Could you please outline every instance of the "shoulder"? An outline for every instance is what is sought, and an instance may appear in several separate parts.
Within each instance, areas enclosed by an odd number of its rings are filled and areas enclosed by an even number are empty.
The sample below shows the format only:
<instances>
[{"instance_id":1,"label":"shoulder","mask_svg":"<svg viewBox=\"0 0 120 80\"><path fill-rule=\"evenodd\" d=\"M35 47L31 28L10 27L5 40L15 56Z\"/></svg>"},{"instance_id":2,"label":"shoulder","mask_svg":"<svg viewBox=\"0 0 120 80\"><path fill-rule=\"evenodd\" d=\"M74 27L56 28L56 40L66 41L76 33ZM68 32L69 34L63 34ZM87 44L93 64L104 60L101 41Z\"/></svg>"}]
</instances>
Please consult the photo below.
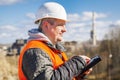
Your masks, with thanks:
<instances>
[{"instance_id":1,"label":"shoulder","mask_svg":"<svg viewBox=\"0 0 120 80\"><path fill-rule=\"evenodd\" d=\"M43 60L46 61L46 59L51 62L51 60L47 53L45 53L42 49L38 48L31 48L26 51L25 52L23 57L23 61L27 61L25 60L30 61L32 61L37 62L42 60L43 62Z\"/></svg>"},{"instance_id":2,"label":"shoulder","mask_svg":"<svg viewBox=\"0 0 120 80\"><path fill-rule=\"evenodd\" d=\"M49 68L52 72L53 68L52 67L53 65L50 58L44 51L39 48L31 48L26 51L25 52L23 58L22 65L23 63L23 70L25 74L26 72L26 74L30 79L37 78L36 76L40 75L44 74L44 70L45 72L49 66ZM42 76L38 76L40 77Z\"/></svg>"}]
</instances>

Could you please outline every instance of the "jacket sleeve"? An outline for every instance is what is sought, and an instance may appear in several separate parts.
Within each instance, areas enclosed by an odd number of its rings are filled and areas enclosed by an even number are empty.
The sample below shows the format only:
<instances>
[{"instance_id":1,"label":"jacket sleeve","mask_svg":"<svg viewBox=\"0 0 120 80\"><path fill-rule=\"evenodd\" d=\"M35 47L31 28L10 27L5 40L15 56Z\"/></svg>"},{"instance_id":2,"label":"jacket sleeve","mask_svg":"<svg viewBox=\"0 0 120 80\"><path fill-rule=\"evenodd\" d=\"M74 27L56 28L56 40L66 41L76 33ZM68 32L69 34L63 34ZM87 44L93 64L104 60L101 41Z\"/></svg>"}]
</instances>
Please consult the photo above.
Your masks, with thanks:
<instances>
[{"instance_id":1,"label":"jacket sleeve","mask_svg":"<svg viewBox=\"0 0 120 80\"><path fill-rule=\"evenodd\" d=\"M30 49L26 51L23 57L23 64L22 68L24 73L28 79L29 80L72 80L74 76L75 77L78 76L84 67L85 66L85 62L81 57L77 56L75 56L67 61L61 66L57 69L55 70L53 69L53 65L48 55L43 51L41 49L33 48L34 49Z\"/></svg>"}]
</instances>

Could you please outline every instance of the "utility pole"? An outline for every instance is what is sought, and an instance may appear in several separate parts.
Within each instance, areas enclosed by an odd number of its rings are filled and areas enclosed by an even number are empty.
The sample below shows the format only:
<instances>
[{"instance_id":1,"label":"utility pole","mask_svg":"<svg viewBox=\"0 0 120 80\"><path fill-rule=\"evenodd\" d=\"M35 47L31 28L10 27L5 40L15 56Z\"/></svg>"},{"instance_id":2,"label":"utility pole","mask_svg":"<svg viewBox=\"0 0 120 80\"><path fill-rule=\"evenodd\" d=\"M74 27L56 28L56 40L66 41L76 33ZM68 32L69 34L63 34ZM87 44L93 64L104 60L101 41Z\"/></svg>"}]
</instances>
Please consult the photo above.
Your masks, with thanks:
<instances>
[{"instance_id":1,"label":"utility pole","mask_svg":"<svg viewBox=\"0 0 120 80\"><path fill-rule=\"evenodd\" d=\"M95 23L95 16L93 11L92 16L92 26L91 35L92 43L95 47L96 45L96 36Z\"/></svg>"}]
</instances>

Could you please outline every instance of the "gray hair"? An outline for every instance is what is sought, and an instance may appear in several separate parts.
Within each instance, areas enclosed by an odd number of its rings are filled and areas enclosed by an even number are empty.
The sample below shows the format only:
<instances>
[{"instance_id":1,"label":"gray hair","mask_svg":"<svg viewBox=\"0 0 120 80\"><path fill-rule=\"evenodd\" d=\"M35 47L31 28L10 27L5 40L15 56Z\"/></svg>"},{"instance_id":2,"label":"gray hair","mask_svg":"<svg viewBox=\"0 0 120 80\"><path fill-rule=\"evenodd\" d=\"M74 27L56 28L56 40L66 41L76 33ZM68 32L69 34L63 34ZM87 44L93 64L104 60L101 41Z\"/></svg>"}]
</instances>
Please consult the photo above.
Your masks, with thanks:
<instances>
[{"instance_id":1,"label":"gray hair","mask_svg":"<svg viewBox=\"0 0 120 80\"><path fill-rule=\"evenodd\" d=\"M42 31L42 28L41 27L43 26L43 22L46 21L52 25L54 25L54 24L56 20L55 18L44 18L40 20L38 26L39 24L39 30Z\"/></svg>"}]
</instances>

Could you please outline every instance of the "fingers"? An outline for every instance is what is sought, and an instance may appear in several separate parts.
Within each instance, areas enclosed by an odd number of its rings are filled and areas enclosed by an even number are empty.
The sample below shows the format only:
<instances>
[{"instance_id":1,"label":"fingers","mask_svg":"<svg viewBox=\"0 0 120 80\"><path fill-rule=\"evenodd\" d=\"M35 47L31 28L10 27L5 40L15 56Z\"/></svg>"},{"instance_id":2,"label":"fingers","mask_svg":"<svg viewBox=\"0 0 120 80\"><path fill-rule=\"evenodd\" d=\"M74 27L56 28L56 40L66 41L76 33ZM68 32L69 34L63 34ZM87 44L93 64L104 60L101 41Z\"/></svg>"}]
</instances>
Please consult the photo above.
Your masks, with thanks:
<instances>
[{"instance_id":1,"label":"fingers","mask_svg":"<svg viewBox=\"0 0 120 80\"><path fill-rule=\"evenodd\" d=\"M82 55L78 55L81 57L85 60L87 66L87 63L88 65L91 59L89 57ZM90 69L85 72L86 73L83 73L87 75L91 73L92 69L91 67Z\"/></svg>"},{"instance_id":2,"label":"fingers","mask_svg":"<svg viewBox=\"0 0 120 80\"><path fill-rule=\"evenodd\" d=\"M87 70L84 74L88 75L89 74L92 72L92 68L88 69L90 70Z\"/></svg>"},{"instance_id":3,"label":"fingers","mask_svg":"<svg viewBox=\"0 0 120 80\"><path fill-rule=\"evenodd\" d=\"M88 64L90 60L90 58L86 56L82 55L78 55L81 57L85 60L86 64Z\"/></svg>"}]
</instances>

